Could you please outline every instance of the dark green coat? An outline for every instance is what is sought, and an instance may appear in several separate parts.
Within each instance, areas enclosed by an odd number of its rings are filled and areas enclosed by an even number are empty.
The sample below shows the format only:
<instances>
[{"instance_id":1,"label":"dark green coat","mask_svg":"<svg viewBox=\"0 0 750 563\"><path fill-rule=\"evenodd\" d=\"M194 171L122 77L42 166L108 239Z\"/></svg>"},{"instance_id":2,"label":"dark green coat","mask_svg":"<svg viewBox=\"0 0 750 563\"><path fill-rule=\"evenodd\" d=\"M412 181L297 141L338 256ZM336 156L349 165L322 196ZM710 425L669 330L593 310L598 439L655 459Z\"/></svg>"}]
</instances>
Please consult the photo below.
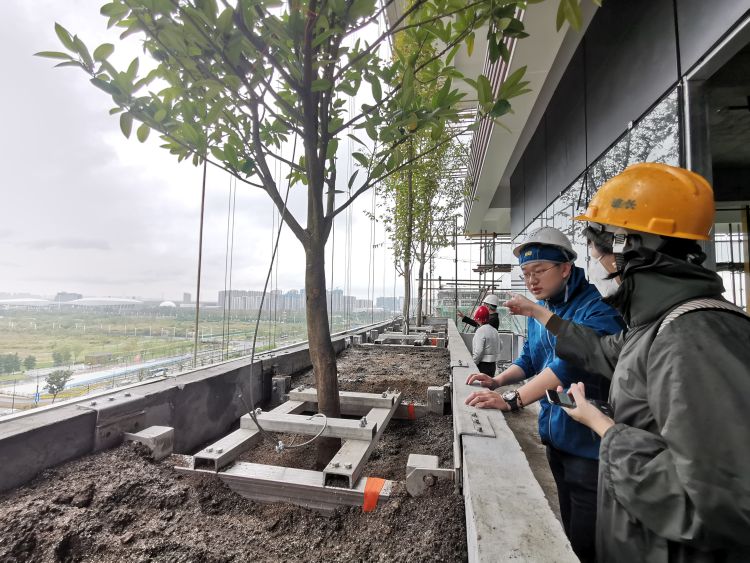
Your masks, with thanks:
<instances>
[{"instance_id":1,"label":"dark green coat","mask_svg":"<svg viewBox=\"0 0 750 563\"><path fill-rule=\"evenodd\" d=\"M655 253L628 263L621 288L612 300L630 327L618 335L601 337L589 329L553 317L546 326L557 335L556 350L560 357L589 371L612 378L610 401L614 405L616 425L607 431L601 443L597 527L597 549L600 562L750 562L750 320L744 315L714 310L693 311L676 318L656 337L661 320L677 305L701 297L720 298L723 288L720 278L712 271Z\"/></svg>"}]
</instances>

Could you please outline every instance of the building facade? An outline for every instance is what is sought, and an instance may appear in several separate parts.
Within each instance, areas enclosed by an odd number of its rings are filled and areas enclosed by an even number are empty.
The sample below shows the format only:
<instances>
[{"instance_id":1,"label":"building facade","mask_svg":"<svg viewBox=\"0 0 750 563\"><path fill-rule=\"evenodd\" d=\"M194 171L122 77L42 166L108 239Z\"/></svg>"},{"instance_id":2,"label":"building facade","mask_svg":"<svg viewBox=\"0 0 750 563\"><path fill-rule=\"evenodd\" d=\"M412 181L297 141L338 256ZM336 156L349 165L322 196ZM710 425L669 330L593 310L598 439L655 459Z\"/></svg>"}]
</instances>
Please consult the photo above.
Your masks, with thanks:
<instances>
[{"instance_id":1,"label":"building facade","mask_svg":"<svg viewBox=\"0 0 750 563\"><path fill-rule=\"evenodd\" d=\"M727 298L747 308L750 271L748 232L750 213L750 0L607 0L598 10L591 1L583 1L584 29L580 32L566 28L554 34L554 2L530 5L523 17L531 37L516 42L510 64L499 63L496 82L523 65L533 92L513 100L514 114L483 137L476 133L471 149L480 162L472 179L473 189L465 208L467 232L509 233L516 243L541 226L553 226L567 233L579 253L579 265L586 266L586 242L581 233L584 225L571 220L584 209L595 191L607 180L635 162L659 162L687 167L707 177L714 186L717 215L713 241L705 246L709 264L724 277Z\"/></svg>"}]
</instances>

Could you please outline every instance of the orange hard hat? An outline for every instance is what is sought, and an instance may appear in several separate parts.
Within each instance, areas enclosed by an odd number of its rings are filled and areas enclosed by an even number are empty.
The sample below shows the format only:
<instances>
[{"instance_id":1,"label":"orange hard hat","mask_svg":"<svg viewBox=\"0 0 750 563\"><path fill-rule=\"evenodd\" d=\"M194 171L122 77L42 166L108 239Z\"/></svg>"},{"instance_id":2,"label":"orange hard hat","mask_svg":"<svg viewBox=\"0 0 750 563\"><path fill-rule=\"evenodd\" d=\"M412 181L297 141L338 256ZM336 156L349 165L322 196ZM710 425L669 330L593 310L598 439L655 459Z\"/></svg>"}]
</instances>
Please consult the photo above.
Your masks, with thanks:
<instances>
[{"instance_id":1,"label":"orange hard hat","mask_svg":"<svg viewBox=\"0 0 750 563\"><path fill-rule=\"evenodd\" d=\"M682 168L659 163L641 163L632 165L603 184L591 200L585 213L576 217L576 219L658 235L695 240L708 240L714 222L715 210L713 191L708 182L700 175Z\"/></svg>"}]
</instances>

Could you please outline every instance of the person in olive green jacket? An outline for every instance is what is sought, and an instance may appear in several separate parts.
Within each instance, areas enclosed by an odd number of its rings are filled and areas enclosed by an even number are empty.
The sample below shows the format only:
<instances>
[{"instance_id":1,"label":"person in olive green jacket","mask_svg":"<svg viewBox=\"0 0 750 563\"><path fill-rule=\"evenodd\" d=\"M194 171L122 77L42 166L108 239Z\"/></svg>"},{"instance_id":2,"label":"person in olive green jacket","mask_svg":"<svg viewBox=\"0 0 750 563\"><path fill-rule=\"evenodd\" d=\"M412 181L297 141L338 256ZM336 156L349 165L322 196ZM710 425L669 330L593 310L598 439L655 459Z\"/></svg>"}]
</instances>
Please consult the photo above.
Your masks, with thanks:
<instances>
[{"instance_id":1,"label":"person in olive green jacket","mask_svg":"<svg viewBox=\"0 0 750 563\"><path fill-rule=\"evenodd\" d=\"M556 351L560 357L593 373L612 378L610 401L615 412L612 420L587 401L582 383L570 387L577 406L566 412L601 436L597 528L597 553L601 562L750 562L750 320L744 311L721 298L724 290L720 277L699 265L705 257L695 240L708 240L714 217L713 191L703 178L687 170L658 164L633 165L604 185L593 198L585 215L575 218L589 221L592 228L611 234L620 286L608 301L621 312L629 328L616 336L600 336L586 327L567 322L519 295L506 302L512 313L532 316L556 336Z\"/></svg>"}]
</instances>

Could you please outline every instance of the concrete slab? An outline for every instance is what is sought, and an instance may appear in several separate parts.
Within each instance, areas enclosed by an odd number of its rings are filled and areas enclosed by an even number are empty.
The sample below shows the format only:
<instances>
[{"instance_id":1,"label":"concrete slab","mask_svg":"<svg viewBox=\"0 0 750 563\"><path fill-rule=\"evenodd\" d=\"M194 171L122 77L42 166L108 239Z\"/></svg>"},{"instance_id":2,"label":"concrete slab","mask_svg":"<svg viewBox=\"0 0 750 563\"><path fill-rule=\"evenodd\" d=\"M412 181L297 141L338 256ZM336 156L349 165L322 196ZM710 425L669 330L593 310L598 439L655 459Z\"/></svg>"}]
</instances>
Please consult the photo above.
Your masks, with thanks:
<instances>
[{"instance_id":1,"label":"concrete slab","mask_svg":"<svg viewBox=\"0 0 750 563\"><path fill-rule=\"evenodd\" d=\"M573 563L577 561L560 523L555 517L539 484L536 480L518 442L506 422L502 412L489 410L483 411L464 405L465 398L479 387L464 384L467 376L477 370L454 324L449 322L448 329L452 376L452 405L454 420L454 465L465 503L468 553L468 561L473 562L520 561ZM475 421L479 420L484 432L477 432ZM491 428L495 436L488 437L487 428Z\"/></svg>"}]
</instances>

